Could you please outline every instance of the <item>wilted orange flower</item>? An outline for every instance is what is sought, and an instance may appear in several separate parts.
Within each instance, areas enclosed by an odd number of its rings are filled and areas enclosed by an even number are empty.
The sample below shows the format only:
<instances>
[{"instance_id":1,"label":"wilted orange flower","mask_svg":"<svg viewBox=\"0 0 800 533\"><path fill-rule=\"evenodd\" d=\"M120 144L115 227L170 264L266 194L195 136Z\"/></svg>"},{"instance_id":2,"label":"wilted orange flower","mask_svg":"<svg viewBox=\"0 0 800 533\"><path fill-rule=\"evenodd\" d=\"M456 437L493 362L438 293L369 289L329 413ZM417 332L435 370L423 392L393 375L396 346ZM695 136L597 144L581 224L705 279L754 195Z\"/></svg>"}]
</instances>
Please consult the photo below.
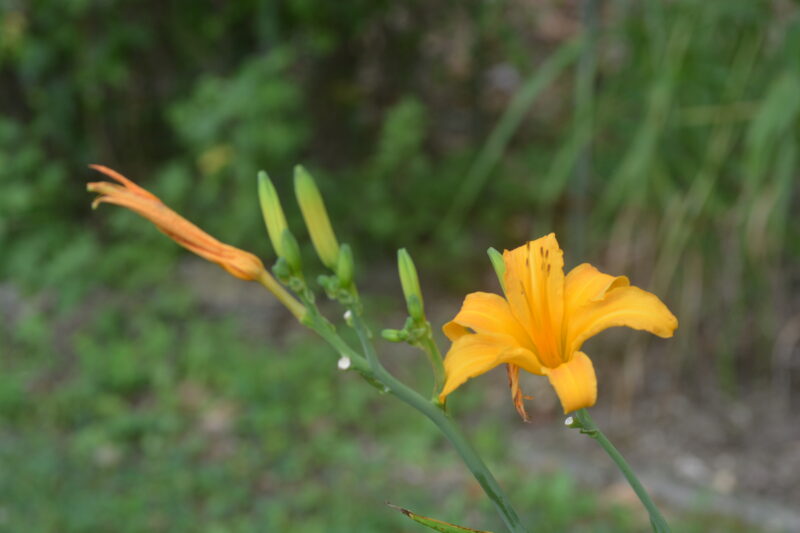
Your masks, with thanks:
<instances>
[{"instance_id":1,"label":"wilted orange flower","mask_svg":"<svg viewBox=\"0 0 800 533\"><path fill-rule=\"evenodd\" d=\"M671 337L678 324L677 319L655 295L630 285L628 277L603 274L587 262L577 266L565 276L563 270L563 254L553 233L503 254L505 266L504 282L506 297L483 292L469 293L456 317L442 328L453 343L445 359L446 382L440 394L441 401L467 380L504 363L508 364L509 382L518 412L526 418L517 376L520 368L535 374L546 375L558 394L565 413L595 405L597 384L592 362L580 349L587 339L610 327L625 326L650 332L664 338Z\"/></svg>"},{"instance_id":2,"label":"wilted orange flower","mask_svg":"<svg viewBox=\"0 0 800 533\"><path fill-rule=\"evenodd\" d=\"M215 263L237 278L249 281L259 281L275 294L284 305L299 318L304 313L304 308L282 288L266 270L261 260L253 254L221 242L181 216L167 206L154 195L112 169L99 165L89 166L115 180L120 184L105 181L88 183L87 189L100 195L91 203L94 209L101 203L114 204L128 208L149 220L161 231L180 245L207 260Z\"/></svg>"}]
</instances>

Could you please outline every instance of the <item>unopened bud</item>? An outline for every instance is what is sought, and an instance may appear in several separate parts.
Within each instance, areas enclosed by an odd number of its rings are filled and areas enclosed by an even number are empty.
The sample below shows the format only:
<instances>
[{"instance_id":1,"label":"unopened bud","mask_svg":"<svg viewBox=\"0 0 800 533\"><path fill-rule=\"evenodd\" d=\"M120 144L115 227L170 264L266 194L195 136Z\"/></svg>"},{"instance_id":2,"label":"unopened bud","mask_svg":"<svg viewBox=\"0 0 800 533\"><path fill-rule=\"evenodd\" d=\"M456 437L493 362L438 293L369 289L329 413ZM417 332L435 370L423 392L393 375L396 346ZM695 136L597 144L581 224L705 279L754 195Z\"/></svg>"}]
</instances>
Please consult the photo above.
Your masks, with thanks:
<instances>
[{"instance_id":1,"label":"unopened bud","mask_svg":"<svg viewBox=\"0 0 800 533\"><path fill-rule=\"evenodd\" d=\"M348 308L343 315L344 320L347 325L352 327L353 325L353 315L352 311Z\"/></svg>"},{"instance_id":2,"label":"unopened bud","mask_svg":"<svg viewBox=\"0 0 800 533\"><path fill-rule=\"evenodd\" d=\"M328 297L335 300L339 287L340 289L337 276L320 275L317 278L317 282L323 289Z\"/></svg>"},{"instance_id":3,"label":"unopened bud","mask_svg":"<svg viewBox=\"0 0 800 533\"><path fill-rule=\"evenodd\" d=\"M290 269L295 273L301 272L302 268L301 256L298 243L289 229L285 228L281 236L281 250L280 254L286 261Z\"/></svg>"},{"instance_id":4,"label":"unopened bud","mask_svg":"<svg viewBox=\"0 0 800 533\"><path fill-rule=\"evenodd\" d=\"M349 357L345 356L343 356L338 360L337 364L338 368L343 371L349 369L351 365L351 361Z\"/></svg>"},{"instance_id":5,"label":"unopened bud","mask_svg":"<svg viewBox=\"0 0 800 533\"><path fill-rule=\"evenodd\" d=\"M275 264L272 266L272 271L276 278L285 283L290 279L292 273L290 268L285 257L279 257Z\"/></svg>"},{"instance_id":6,"label":"unopened bud","mask_svg":"<svg viewBox=\"0 0 800 533\"><path fill-rule=\"evenodd\" d=\"M354 272L354 264L352 251L349 245L345 243L340 246L336 269L336 273L342 287L346 288L350 286L353 280Z\"/></svg>"},{"instance_id":7,"label":"unopened bud","mask_svg":"<svg viewBox=\"0 0 800 533\"><path fill-rule=\"evenodd\" d=\"M407 337L407 333L403 330L389 329L385 329L381 331L381 336L386 340L390 342L404 342Z\"/></svg>"},{"instance_id":8,"label":"unopened bud","mask_svg":"<svg viewBox=\"0 0 800 533\"><path fill-rule=\"evenodd\" d=\"M314 247L322 263L332 270L336 270L339 251L339 246L331 225L323 200L315 182L309 173L301 165L295 166L294 183L296 196Z\"/></svg>"},{"instance_id":9,"label":"unopened bud","mask_svg":"<svg viewBox=\"0 0 800 533\"><path fill-rule=\"evenodd\" d=\"M278 256L284 256L285 252L283 248L282 236L284 232L288 227L279 198L273 184L265 171L258 172L258 193L262 214L269 238L275 251Z\"/></svg>"},{"instance_id":10,"label":"unopened bud","mask_svg":"<svg viewBox=\"0 0 800 533\"><path fill-rule=\"evenodd\" d=\"M505 275L505 263L502 254L492 247L491 247L486 251L489 257L498 279L502 289L505 293L505 283L504 279Z\"/></svg>"},{"instance_id":11,"label":"unopened bud","mask_svg":"<svg viewBox=\"0 0 800 533\"><path fill-rule=\"evenodd\" d=\"M405 248L398 250L398 269L403 291L406 301L409 315L416 320L424 320L424 307L423 300L416 269L413 261Z\"/></svg>"}]
</instances>

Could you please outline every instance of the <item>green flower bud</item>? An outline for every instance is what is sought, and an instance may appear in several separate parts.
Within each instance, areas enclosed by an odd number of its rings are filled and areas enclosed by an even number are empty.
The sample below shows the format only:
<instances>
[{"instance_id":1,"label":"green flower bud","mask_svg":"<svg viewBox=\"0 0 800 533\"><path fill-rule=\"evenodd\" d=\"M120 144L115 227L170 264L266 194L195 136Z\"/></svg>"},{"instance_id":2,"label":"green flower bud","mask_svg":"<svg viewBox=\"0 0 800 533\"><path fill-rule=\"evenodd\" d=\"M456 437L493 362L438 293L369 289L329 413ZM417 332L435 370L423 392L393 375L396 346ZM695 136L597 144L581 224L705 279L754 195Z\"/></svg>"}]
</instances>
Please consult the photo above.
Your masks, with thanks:
<instances>
[{"instance_id":1,"label":"green flower bud","mask_svg":"<svg viewBox=\"0 0 800 533\"><path fill-rule=\"evenodd\" d=\"M285 283L288 282L291 277L291 270L285 258L280 256L272 268L272 271L276 278Z\"/></svg>"},{"instance_id":2,"label":"green flower bud","mask_svg":"<svg viewBox=\"0 0 800 533\"><path fill-rule=\"evenodd\" d=\"M492 247L490 247L487 252L500 284L505 293L505 280L504 282L505 269L506 269L504 260L502 254Z\"/></svg>"},{"instance_id":3,"label":"green flower bud","mask_svg":"<svg viewBox=\"0 0 800 533\"><path fill-rule=\"evenodd\" d=\"M398 250L398 269L403 291L406 301L409 314L414 320L425 320L423 304L423 298L419 284L417 272L413 261L405 248Z\"/></svg>"},{"instance_id":4,"label":"green flower bud","mask_svg":"<svg viewBox=\"0 0 800 533\"><path fill-rule=\"evenodd\" d=\"M381 336L386 340L390 342L404 342L407 337L407 332L403 330L389 329L385 329L381 331Z\"/></svg>"},{"instance_id":5,"label":"green flower bud","mask_svg":"<svg viewBox=\"0 0 800 533\"><path fill-rule=\"evenodd\" d=\"M345 288L350 286L353 282L354 270L354 263L352 251L349 245L345 243L341 245L339 252L336 269L336 274L340 280L341 286Z\"/></svg>"},{"instance_id":6,"label":"green flower bud","mask_svg":"<svg viewBox=\"0 0 800 533\"><path fill-rule=\"evenodd\" d=\"M282 233L280 241L281 245L281 257L285 258L290 269L295 273L299 273L302 269L301 255L298 243L289 229L285 228Z\"/></svg>"},{"instance_id":7,"label":"green flower bud","mask_svg":"<svg viewBox=\"0 0 800 533\"><path fill-rule=\"evenodd\" d=\"M331 225L323 200L317 187L311 175L301 166L295 166L294 182L296 196L314 247L322 263L332 270L336 270L339 251L339 246Z\"/></svg>"},{"instance_id":8,"label":"green flower bud","mask_svg":"<svg viewBox=\"0 0 800 533\"><path fill-rule=\"evenodd\" d=\"M275 251L278 256L283 256L285 253L282 246L282 237L283 233L288 227L279 198L273 184L265 171L259 171L258 176L258 195L264 221L270 240Z\"/></svg>"}]
</instances>

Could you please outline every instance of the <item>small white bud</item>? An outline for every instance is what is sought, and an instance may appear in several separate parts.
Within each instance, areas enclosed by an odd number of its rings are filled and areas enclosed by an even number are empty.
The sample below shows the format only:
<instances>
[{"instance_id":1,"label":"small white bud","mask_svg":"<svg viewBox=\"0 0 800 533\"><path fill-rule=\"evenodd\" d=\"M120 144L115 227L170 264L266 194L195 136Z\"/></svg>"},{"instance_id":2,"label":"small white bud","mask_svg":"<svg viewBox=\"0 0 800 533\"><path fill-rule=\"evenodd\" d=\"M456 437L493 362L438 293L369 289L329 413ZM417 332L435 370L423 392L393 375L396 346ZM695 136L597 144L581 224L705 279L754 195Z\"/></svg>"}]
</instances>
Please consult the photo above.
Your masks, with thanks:
<instances>
[{"instance_id":1,"label":"small white bud","mask_svg":"<svg viewBox=\"0 0 800 533\"><path fill-rule=\"evenodd\" d=\"M338 360L338 361L337 365L340 370L348 370L351 365L351 361L349 357L343 356Z\"/></svg>"},{"instance_id":2,"label":"small white bud","mask_svg":"<svg viewBox=\"0 0 800 533\"><path fill-rule=\"evenodd\" d=\"M346 310L343 316L345 321L349 323L352 319L352 311L348 309L349 310Z\"/></svg>"},{"instance_id":3,"label":"small white bud","mask_svg":"<svg viewBox=\"0 0 800 533\"><path fill-rule=\"evenodd\" d=\"M572 427L574 420L572 416L570 416L565 419L564 424L569 427Z\"/></svg>"}]
</instances>

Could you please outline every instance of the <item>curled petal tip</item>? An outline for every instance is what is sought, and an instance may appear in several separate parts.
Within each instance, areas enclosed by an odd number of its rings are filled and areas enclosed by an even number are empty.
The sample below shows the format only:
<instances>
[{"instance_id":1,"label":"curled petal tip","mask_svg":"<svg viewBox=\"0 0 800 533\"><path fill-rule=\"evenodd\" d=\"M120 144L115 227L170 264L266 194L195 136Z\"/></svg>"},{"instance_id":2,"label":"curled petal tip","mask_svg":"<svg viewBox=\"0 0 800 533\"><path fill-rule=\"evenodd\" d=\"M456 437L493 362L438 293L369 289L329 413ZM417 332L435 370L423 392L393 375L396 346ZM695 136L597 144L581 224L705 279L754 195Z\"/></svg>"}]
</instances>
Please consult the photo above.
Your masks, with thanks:
<instances>
[{"instance_id":1,"label":"curled petal tip","mask_svg":"<svg viewBox=\"0 0 800 533\"><path fill-rule=\"evenodd\" d=\"M104 174L115 179L115 175L118 175L118 173L110 168L103 165L95 164L89 164L88 167L89 168Z\"/></svg>"},{"instance_id":2,"label":"curled petal tip","mask_svg":"<svg viewBox=\"0 0 800 533\"><path fill-rule=\"evenodd\" d=\"M96 210L103 201L103 197L99 197L92 201L91 206L92 210Z\"/></svg>"}]
</instances>

